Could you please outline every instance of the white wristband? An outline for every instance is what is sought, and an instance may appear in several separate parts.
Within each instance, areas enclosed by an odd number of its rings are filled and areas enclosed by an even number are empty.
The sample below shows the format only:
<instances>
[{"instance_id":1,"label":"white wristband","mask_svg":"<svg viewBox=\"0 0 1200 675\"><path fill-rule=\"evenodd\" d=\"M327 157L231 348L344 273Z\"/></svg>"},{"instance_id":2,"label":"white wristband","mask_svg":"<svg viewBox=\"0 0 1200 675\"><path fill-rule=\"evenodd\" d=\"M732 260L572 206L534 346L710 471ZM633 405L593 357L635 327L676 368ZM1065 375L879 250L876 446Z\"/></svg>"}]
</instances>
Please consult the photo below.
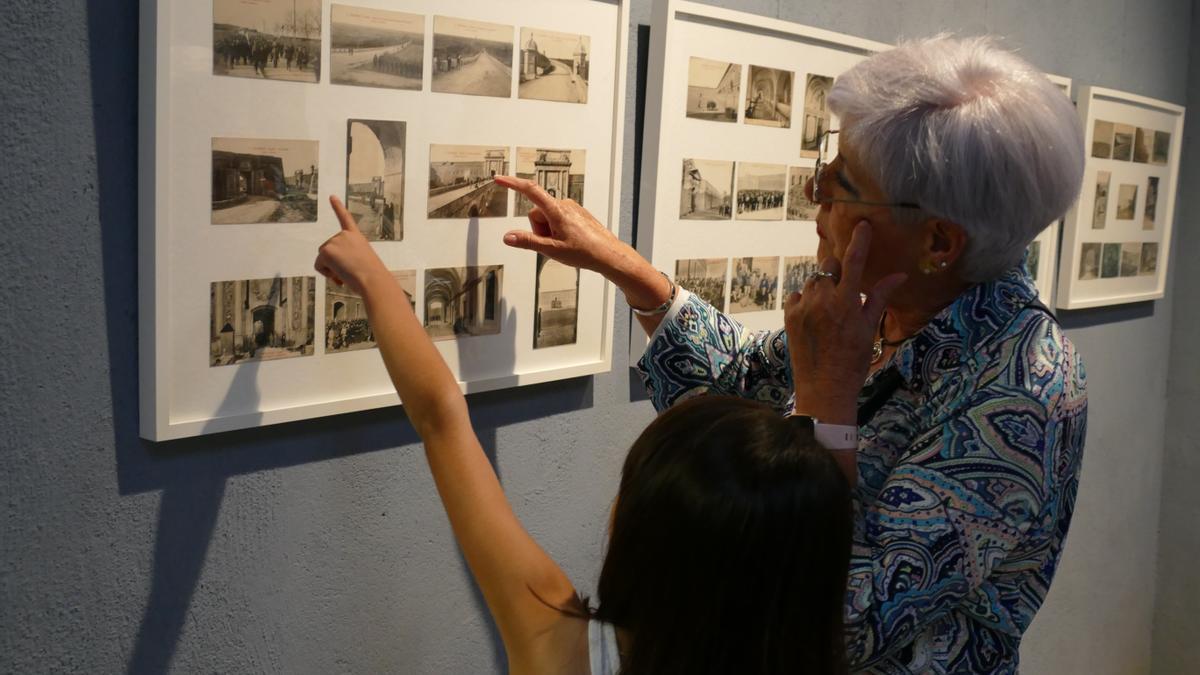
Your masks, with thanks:
<instances>
[{"instance_id":1,"label":"white wristband","mask_svg":"<svg viewBox=\"0 0 1200 675\"><path fill-rule=\"evenodd\" d=\"M830 450L836 450L857 448L859 443L858 427L849 425L838 425L823 423L813 418L815 440L823 447Z\"/></svg>"}]
</instances>

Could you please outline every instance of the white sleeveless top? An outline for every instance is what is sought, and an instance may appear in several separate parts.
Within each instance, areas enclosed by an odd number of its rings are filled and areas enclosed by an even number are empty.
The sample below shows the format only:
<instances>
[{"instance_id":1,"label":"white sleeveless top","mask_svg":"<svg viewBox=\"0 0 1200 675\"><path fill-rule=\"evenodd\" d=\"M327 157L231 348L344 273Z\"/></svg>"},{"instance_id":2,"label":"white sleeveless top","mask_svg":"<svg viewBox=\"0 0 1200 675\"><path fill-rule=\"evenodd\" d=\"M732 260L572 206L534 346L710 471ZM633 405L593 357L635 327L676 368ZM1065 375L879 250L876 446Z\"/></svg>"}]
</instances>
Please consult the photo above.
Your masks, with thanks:
<instances>
[{"instance_id":1,"label":"white sleeveless top","mask_svg":"<svg viewBox=\"0 0 1200 675\"><path fill-rule=\"evenodd\" d=\"M591 619L588 626L589 658L591 675L616 675L620 666L618 647L614 627L610 624Z\"/></svg>"}]
</instances>

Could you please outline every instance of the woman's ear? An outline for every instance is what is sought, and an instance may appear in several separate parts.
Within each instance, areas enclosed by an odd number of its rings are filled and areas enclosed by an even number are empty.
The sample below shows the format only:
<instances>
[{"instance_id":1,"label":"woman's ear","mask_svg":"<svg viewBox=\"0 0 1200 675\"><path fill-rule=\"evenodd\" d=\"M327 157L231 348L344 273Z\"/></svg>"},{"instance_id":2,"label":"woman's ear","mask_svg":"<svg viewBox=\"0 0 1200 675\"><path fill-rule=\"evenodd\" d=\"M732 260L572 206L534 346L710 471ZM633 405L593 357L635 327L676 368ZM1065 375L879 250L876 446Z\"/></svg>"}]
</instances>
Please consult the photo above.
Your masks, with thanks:
<instances>
[{"instance_id":1,"label":"woman's ear","mask_svg":"<svg viewBox=\"0 0 1200 675\"><path fill-rule=\"evenodd\" d=\"M953 266L965 252L967 243L967 236L964 228L956 223L943 219L933 218L925 222L926 238L926 257L934 266L942 269Z\"/></svg>"}]
</instances>

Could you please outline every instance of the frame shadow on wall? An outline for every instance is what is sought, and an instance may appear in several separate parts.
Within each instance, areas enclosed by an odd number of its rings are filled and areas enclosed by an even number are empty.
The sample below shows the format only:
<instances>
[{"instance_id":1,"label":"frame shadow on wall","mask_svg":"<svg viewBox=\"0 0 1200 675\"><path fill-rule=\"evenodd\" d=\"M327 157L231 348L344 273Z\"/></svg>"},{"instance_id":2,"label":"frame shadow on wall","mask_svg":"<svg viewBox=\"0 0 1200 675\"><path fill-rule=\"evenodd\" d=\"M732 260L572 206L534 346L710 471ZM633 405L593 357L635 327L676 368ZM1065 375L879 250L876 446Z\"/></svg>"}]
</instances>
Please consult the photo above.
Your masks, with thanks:
<instances>
[{"instance_id":1,"label":"frame shadow on wall","mask_svg":"<svg viewBox=\"0 0 1200 675\"><path fill-rule=\"evenodd\" d=\"M131 1L111 5L90 4L88 10L89 55L98 183L99 217L113 431L119 494L125 496L160 491L161 495L148 598L128 666L129 673L168 671L213 537L227 478L413 445L420 441L400 408L389 408L156 444L139 438L137 292L139 2ZM591 407L593 403L593 378L587 377L470 396L471 418L490 462L496 467L498 428ZM496 663L504 663L503 646L480 593L460 556L462 575L470 582L477 606L490 627ZM258 378L258 363L237 366L236 387L253 387ZM478 223L472 222L468 259L477 259ZM518 317L509 310L505 326L511 335Z\"/></svg>"}]
</instances>

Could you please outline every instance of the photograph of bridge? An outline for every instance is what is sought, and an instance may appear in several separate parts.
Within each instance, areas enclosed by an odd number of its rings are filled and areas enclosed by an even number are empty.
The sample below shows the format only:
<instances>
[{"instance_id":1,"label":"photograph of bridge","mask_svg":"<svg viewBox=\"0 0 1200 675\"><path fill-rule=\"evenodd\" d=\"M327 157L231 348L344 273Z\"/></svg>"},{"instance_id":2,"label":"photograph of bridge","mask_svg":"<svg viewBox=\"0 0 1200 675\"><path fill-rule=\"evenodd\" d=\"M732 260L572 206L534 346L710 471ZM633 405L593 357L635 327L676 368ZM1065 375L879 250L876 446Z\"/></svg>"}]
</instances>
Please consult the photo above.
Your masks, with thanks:
<instances>
[{"instance_id":1,"label":"photograph of bridge","mask_svg":"<svg viewBox=\"0 0 1200 675\"><path fill-rule=\"evenodd\" d=\"M514 27L505 25L438 16L434 18L432 92L501 97L512 97L513 43Z\"/></svg>"},{"instance_id":2,"label":"photograph of bridge","mask_svg":"<svg viewBox=\"0 0 1200 675\"><path fill-rule=\"evenodd\" d=\"M425 17L418 15L334 4L331 11L331 81L336 84L378 87L418 91L422 89Z\"/></svg>"},{"instance_id":3,"label":"photograph of bridge","mask_svg":"<svg viewBox=\"0 0 1200 675\"><path fill-rule=\"evenodd\" d=\"M501 310L503 266L489 266L428 269L425 273L424 307L426 331L434 341L463 337L500 334L501 330Z\"/></svg>"},{"instance_id":4,"label":"photograph of bridge","mask_svg":"<svg viewBox=\"0 0 1200 675\"><path fill-rule=\"evenodd\" d=\"M319 145L317 141L268 139L214 138L212 142L212 224L246 224L288 222L317 222L317 210Z\"/></svg>"},{"instance_id":5,"label":"photograph of bridge","mask_svg":"<svg viewBox=\"0 0 1200 675\"><path fill-rule=\"evenodd\" d=\"M345 203L367 239L377 241L399 241L403 239L404 183L406 137L406 123L397 121L349 120L347 136L347 178Z\"/></svg>"},{"instance_id":6,"label":"photograph of bridge","mask_svg":"<svg viewBox=\"0 0 1200 675\"><path fill-rule=\"evenodd\" d=\"M584 35L566 34L545 30L522 28L520 40L521 52L518 94L520 98L575 103L586 103L588 99L588 84L590 57L590 38Z\"/></svg>"},{"instance_id":7,"label":"photograph of bridge","mask_svg":"<svg viewBox=\"0 0 1200 675\"><path fill-rule=\"evenodd\" d=\"M518 148L516 171L518 177L535 181L552 196L559 199L571 199L582 205L584 196L586 151L542 148ZM515 216L527 216L533 205L527 197L518 193L516 197Z\"/></svg>"},{"instance_id":8,"label":"photograph of bridge","mask_svg":"<svg viewBox=\"0 0 1200 675\"><path fill-rule=\"evenodd\" d=\"M509 147L454 145L431 145L430 152L429 191L427 214L430 219L507 217L508 213L508 191L494 182L495 175L508 175L509 159Z\"/></svg>"},{"instance_id":9,"label":"photograph of bridge","mask_svg":"<svg viewBox=\"0 0 1200 675\"><path fill-rule=\"evenodd\" d=\"M321 37L322 33L322 0L213 0L213 73L217 75L314 83L320 82Z\"/></svg>"}]
</instances>

